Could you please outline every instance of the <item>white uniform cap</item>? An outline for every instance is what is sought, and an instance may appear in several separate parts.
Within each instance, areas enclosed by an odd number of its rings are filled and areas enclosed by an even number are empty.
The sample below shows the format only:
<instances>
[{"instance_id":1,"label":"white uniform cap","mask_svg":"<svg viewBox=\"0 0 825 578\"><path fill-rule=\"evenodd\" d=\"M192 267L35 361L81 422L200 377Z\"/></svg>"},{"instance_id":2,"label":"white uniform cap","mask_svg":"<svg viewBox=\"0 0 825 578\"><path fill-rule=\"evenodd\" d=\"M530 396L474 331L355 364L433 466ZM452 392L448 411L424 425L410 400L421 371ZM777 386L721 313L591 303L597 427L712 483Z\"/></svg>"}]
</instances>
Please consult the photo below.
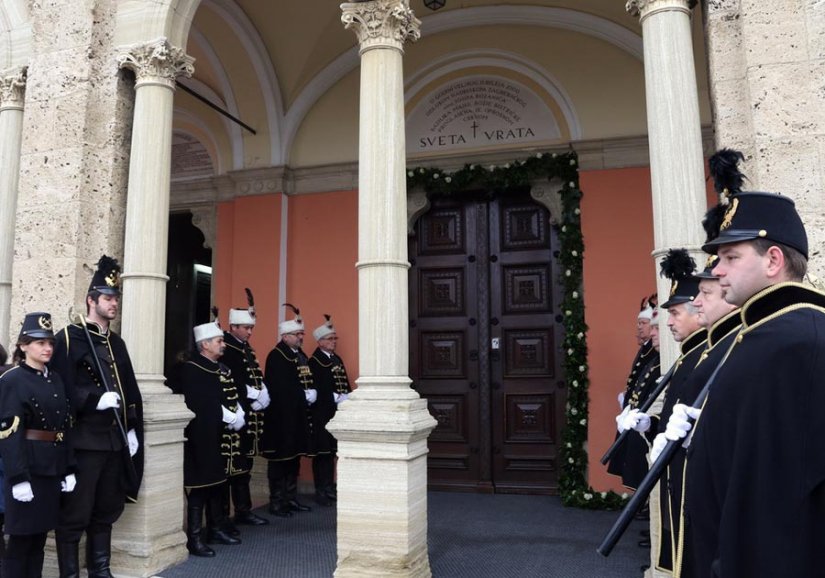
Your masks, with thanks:
<instances>
[{"instance_id":1,"label":"white uniform cap","mask_svg":"<svg viewBox=\"0 0 825 578\"><path fill-rule=\"evenodd\" d=\"M249 325L254 326L256 323L255 317L253 317L248 309L230 309L229 314L229 325Z\"/></svg>"},{"instance_id":2,"label":"white uniform cap","mask_svg":"<svg viewBox=\"0 0 825 578\"><path fill-rule=\"evenodd\" d=\"M313 332L313 338L317 341L331 334L336 332L330 321L316 328Z\"/></svg>"},{"instance_id":3,"label":"white uniform cap","mask_svg":"<svg viewBox=\"0 0 825 578\"><path fill-rule=\"evenodd\" d=\"M300 331L304 331L304 326L302 321L293 319L284 321L279 324L279 331L280 335L294 333Z\"/></svg>"},{"instance_id":4,"label":"white uniform cap","mask_svg":"<svg viewBox=\"0 0 825 578\"><path fill-rule=\"evenodd\" d=\"M644 319L650 321L652 319L654 312L653 308L649 304L646 308L640 311L637 318L641 320Z\"/></svg>"},{"instance_id":5,"label":"white uniform cap","mask_svg":"<svg viewBox=\"0 0 825 578\"><path fill-rule=\"evenodd\" d=\"M216 322L210 322L196 326L193 330L194 335L194 339L196 343L219 336L223 336L223 331Z\"/></svg>"}]
</instances>

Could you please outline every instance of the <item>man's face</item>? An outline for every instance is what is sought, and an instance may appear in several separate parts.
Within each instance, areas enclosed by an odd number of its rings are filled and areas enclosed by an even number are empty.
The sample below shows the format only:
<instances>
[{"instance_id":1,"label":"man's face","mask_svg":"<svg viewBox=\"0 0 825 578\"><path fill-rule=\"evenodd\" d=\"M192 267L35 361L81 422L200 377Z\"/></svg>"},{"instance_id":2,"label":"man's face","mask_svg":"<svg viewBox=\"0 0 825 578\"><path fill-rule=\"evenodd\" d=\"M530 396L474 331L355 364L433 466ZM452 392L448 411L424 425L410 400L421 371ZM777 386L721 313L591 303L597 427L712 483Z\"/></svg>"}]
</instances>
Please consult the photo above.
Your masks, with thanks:
<instances>
[{"instance_id":1,"label":"man's face","mask_svg":"<svg viewBox=\"0 0 825 578\"><path fill-rule=\"evenodd\" d=\"M701 327L698 313L689 314L685 303L669 306L668 311L669 314L667 324L676 342L680 342Z\"/></svg>"},{"instance_id":2,"label":"man's face","mask_svg":"<svg viewBox=\"0 0 825 578\"><path fill-rule=\"evenodd\" d=\"M252 325L230 325L230 333L236 338L242 342L248 342L253 332L254 326Z\"/></svg>"},{"instance_id":3,"label":"man's face","mask_svg":"<svg viewBox=\"0 0 825 578\"><path fill-rule=\"evenodd\" d=\"M299 331L292 333L287 333L282 335L282 339L285 344L291 348L295 349L302 348L303 340L305 332L303 331Z\"/></svg>"},{"instance_id":4,"label":"man's face","mask_svg":"<svg viewBox=\"0 0 825 578\"><path fill-rule=\"evenodd\" d=\"M111 321L115 319L119 310L119 303L120 297L116 295L101 294L96 303L91 297L87 297L87 303L90 309L90 317L95 316L101 319Z\"/></svg>"},{"instance_id":5,"label":"man's face","mask_svg":"<svg viewBox=\"0 0 825 578\"><path fill-rule=\"evenodd\" d=\"M694 304L699 310L699 318L700 324L704 327L708 327L736 308L736 307L725 301L720 281L712 279L705 279L700 282L698 295L694 300Z\"/></svg>"},{"instance_id":6,"label":"man's face","mask_svg":"<svg viewBox=\"0 0 825 578\"><path fill-rule=\"evenodd\" d=\"M641 345L645 343L649 339L651 335L651 324L650 320L643 318L637 318L636 329L636 335L638 344Z\"/></svg>"},{"instance_id":7,"label":"man's face","mask_svg":"<svg viewBox=\"0 0 825 578\"><path fill-rule=\"evenodd\" d=\"M327 352L332 353L334 352L337 345L337 341L338 339L337 334L334 332L318 340L318 344L321 349Z\"/></svg>"},{"instance_id":8,"label":"man's face","mask_svg":"<svg viewBox=\"0 0 825 578\"><path fill-rule=\"evenodd\" d=\"M759 255L752 243L746 241L722 246L718 250L719 261L712 273L720 278L720 284L726 301L734 305L741 306L753 295L771 284L766 272L770 262L769 254Z\"/></svg>"},{"instance_id":9,"label":"man's face","mask_svg":"<svg viewBox=\"0 0 825 578\"><path fill-rule=\"evenodd\" d=\"M201 352L203 356L213 361L217 361L224 353L225 347L223 336L218 336L202 341L201 343Z\"/></svg>"},{"instance_id":10,"label":"man's face","mask_svg":"<svg viewBox=\"0 0 825 578\"><path fill-rule=\"evenodd\" d=\"M658 319L650 324L650 337L651 343L654 349L658 351L660 346L659 336L659 332Z\"/></svg>"}]
</instances>

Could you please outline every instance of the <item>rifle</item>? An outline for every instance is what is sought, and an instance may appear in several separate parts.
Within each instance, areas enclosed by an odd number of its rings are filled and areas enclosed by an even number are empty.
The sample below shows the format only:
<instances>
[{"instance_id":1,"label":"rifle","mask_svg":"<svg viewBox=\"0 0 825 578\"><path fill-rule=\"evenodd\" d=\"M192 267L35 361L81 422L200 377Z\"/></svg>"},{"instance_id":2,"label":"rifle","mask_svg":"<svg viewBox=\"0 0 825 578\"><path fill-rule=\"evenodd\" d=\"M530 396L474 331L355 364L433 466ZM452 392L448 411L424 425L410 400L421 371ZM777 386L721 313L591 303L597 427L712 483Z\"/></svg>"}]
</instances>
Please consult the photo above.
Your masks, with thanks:
<instances>
[{"instance_id":1,"label":"rifle","mask_svg":"<svg viewBox=\"0 0 825 578\"><path fill-rule=\"evenodd\" d=\"M646 413L668 385L677 367L675 362L669 371L659 380L656 387L646 399L644 403L638 408L641 412ZM602 457L600 461L601 465L606 465L616 451L622 446L632 430L625 430L615 440Z\"/></svg>"},{"instance_id":2,"label":"rifle","mask_svg":"<svg viewBox=\"0 0 825 578\"><path fill-rule=\"evenodd\" d=\"M123 441L123 447L122 452L125 469L126 479L126 490L127 496L136 497L136 490L139 486L139 479L130 453L128 435L124 425L123 420L118 408L111 408L120 433ZM70 322L77 322L82 326L87 343L90 349L92 360L106 392L116 391L110 386L106 372L104 372L91 335L83 315L78 313L76 315L72 307L69 312L69 318Z\"/></svg>"},{"instance_id":3,"label":"rifle","mask_svg":"<svg viewBox=\"0 0 825 578\"><path fill-rule=\"evenodd\" d=\"M646 502L650 494L666 469L685 440L681 439L676 441L668 440L667 444L655 462L651 464L649 471L636 490L633 496L625 506L614 524L597 549L598 552L607 558L630 524L636 514ZM736 344L735 338L723 357L708 379L692 405L696 409L701 409L707 397L710 388L730 354ZM688 417L688 421L693 425L695 421Z\"/></svg>"}]
</instances>

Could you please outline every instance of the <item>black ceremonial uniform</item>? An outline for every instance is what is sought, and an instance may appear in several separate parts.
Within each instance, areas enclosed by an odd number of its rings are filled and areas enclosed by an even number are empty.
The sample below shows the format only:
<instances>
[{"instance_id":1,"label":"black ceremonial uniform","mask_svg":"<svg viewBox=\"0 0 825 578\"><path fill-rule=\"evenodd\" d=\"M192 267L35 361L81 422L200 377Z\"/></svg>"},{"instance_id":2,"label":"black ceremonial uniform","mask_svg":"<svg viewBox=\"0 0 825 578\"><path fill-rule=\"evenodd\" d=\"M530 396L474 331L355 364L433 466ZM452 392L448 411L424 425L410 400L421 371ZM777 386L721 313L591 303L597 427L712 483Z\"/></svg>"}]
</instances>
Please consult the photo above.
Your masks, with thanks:
<instances>
[{"instance_id":1,"label":"black ceremonial uniform","mask_svg":"<svg viewBox=\"0 0 825 578\"><path fill-rule=\"evenodd\" d=\"M686 382L688 382L707 345L708 331L703 328L691 334L680 343L680 355L674 364L675 368L665 391L662 410L658 416L651 416L651 432L664 432L673 407L680 397ZM671 518L667 503L666 494L669 481L669 471L666 471L660 480L660 498L659 522L661 531L659 543L658 569L672 571L671 538Z\"/></svg>"},{"instance_id":2,"label":"black ceremonial uniform","mask_svg":"<svg viewBox=\"0 0 825 578\"><path fill-rule=\"evenodd\" d=\"M184 488L189 489L223 484L229 476L243 474L249 471L249 462L241 450L241 434L231 430L223 421L222 406L234 412L237 407L238 395L228 368L197 353L192 359L182 364L176 374L178 381L175 388L183 394L187 407L196 414L185 429L186 441L184 447Z\"/></svg>"},{"instance_id":3,"label":"black ceremonial uniform","mask_svg":"<svg viewBox=\"0 0 825 578\"><path fill-rule=\"evenodd\" d=\"M636 435L629 435L624 443L614 455L611 460L608 472L622 477L623 484L629 488L635 489L647 473L648 468L646 458L649 447L644 433ZM652 353L647 355L645 364L637 374L636 380L626 394L624 406L632 409L639 408L647 399L655 388L657 381L660 376L660 360L658 351L651 349Z\"/></svg>"},{"instance_id":4,"label":"black ceremonial uniform","mask_svg":"<svg viewBox=\"0 0 825 578\"><path fill-rule=\"evenodd\" d=\"M682 521L685 532L682 577L798 577L813 578L825 576L825 548L821 547L825 529L825 371L825 294L797 283L782 283L760 291L743 306L741 314L743 323L730 354L717 375L694 430L687 457Z\"/></svg>"},{"instance_id":5,"label":"black ceremonial uniform","mask_svg":"<svg viewBox=\"0 0 825 578\"><path fill-rule=\"evenodd\" d=\"M652 341L649 339L641 345L632 363L630 372L626 381L626 389L623 404L623 409L627 406L640 373L645 367L653 356L658 357L658 352L653 348ZM621 476L626 453L626 443L615 450L614 454L607 466L608 473L619 476ZM618 439L619 435L618 431L614 439Z\"/></svg>"},{"instance_id":6,"label":"black ceremonial uniform","mask_svg":"<svg viewBox=\"0 0 825 578\"><path fill-rule=\"evenodd\" d=\"M264 411L254 411L251 406L251 402L246 395L246 385L262 391L264 385L263 374L261 370L254 350L248 342L242 342L228 332L224 332L225 351L220 361L230 369L240 397L239 401L244 409L246 424L241 431L241 445L243 453L251 458L260 453L259 440L264 428Z\"/></svg>"},{"instance_id":7,"label":"black ceremonial uniform","mask_svg":"<svg viewBox=\"0 0 825 578\"><path fill-rule=\"evenodd\" d=\"M666 398L659 429L660 433L666 429L667 419L676 403L692 405L712 373L728 350L736 335L741 324L740 314L738 310L730 313L715 322L707 334L707 341L695 366L681 385L678 393L671 394L669 390ZM661 497L661 524L662 530L658 560L659 569L673 571L682 550L682 533L679 527L679 513L681 509L685 455L685 451L680 449L674 456L664 473L660 487ZM676 559L672 556L675 551Z\"/></svg>"},{"instance_id":8,"label":"black ceremonial uniform","mask_svg":"<svg viewBox=\"0 0 825 578\"><path fill-rule=\"evenodd\" d=\"M351 390L349 380L342 359L333 353L329 354L317 347L309 361L314 383L318 395L317 400L311 407L313 431L313 449L316 455L313 459L313 470L316 493L328 498L335 496L334 471L334 459L337 448L337 441L326 429L326 424L334 417L337 407L334 394L348 394Z\"/></svg>"},{"instance_id":9,"label":"black ceremonial uniform","mask_svg":"<svg viewBox=\"0 0 825 578\"><path fill-rule=\"evenodd\" d=\"M294 351L281 340L267 357L265 376L270 392L271 402L265 411L266 428L261 439L261 454L269 461L270 511L285 513L290 510L288 503L296 499L300 457L308 454L312 428L311 417L305 395L305 390L313 388L313 378L304 353L300 350Z\"/></svg>"},{"instance_id":10,"label":"black ceremonial uniform","mask_svg":"<svg viewBox=\"0 0 825 578\"><path fill-rule=\"evenodd\" d=\"M45 533L57 527L61 493L61 482L65 476L76 471L76 466L68 439L70 424L70 409L63 383L59 375L53 372L43 373L23 363L6 372L0 379L0 448L5 468L5 481L3 488L6 509L5 534L22 535ZM34 499L29 502L18 501L12 497L12 486L27 481L31 483Z\"/></svg>"},{"instance_id":11,"label":"black ceremonial uniform","mask_svg":"<svg viewBox=\"0 0 825 578\"><path fill-rule=\"evenodd\" d=\"M114 418L112 409L97 410L96 406L106 390L96 369L83 327L77 324L69 325L55 335L56 343L50 367L62 377L74 412L74 425L72 440L78 464L78 483L75 491L64 496L60 523L57 529L58 540L76 543L85 530L91 535L99 532L110 535L112 525L122 514L126 498L136 502L143 467L143 411L142 400L125 342L111 330L104 333L96 324L88 321L88 329L110 387L120 395L120 415L126 431L134 429L139 443L139 450L132 459L137 475L132 487L126 488L124 459L129 459L128 448Z\"/></svg>"}]
</instances>

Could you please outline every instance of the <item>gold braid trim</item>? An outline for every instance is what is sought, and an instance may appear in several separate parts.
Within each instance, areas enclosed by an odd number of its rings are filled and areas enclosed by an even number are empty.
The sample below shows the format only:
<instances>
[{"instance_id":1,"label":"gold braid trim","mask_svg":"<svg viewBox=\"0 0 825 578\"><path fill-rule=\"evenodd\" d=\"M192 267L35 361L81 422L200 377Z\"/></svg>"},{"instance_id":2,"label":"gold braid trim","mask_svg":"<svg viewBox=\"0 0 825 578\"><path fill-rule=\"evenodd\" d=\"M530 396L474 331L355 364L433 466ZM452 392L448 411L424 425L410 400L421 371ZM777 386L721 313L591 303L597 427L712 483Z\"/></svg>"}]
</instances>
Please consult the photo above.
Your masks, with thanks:
<instances>
[{"instance_id":1,"label":"gold braid trim","mask_svg":"<svg viewBox=\"0 0 825 578\"><path fill-rule=\"evenodd\" d=\"M15 416L12 424L9 428L4 430L0 430L0 440L8 438L10 436L18 430L20 424L20 420L19 416Z\"/></svg>"}]
</instances>

